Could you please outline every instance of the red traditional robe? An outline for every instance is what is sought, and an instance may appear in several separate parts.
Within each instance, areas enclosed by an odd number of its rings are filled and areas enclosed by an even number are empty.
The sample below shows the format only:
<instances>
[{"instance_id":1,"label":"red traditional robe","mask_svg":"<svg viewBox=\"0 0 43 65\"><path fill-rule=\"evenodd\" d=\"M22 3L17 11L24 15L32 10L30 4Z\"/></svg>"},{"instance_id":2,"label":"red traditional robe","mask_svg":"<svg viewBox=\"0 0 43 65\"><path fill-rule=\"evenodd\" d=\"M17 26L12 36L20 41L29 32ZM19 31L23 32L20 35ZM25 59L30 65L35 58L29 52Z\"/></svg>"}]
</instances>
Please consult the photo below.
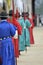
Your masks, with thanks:
<instances>
[{"instance_id":1,"label":"red traditional robe","mask_svg":"<svg viewBox=\"0 0 43 65\"><path fill-rule=\"evenodd\" d=\"M9 22L10 22L17 27L18 33L18 35L21 35L22 31L22 28L18 21L13 17L12 19L12 23L10 19L6 20ZM19 40L17 39L12 38L13 44L14 44L15 54L16 57L19 57L19 43L18 45Z\"/></svg>"},{"instance_id":2,"label":"red traditional robe","mask_svg":"<svg viewBox=\"0 0 43 65\"><path fill-rule=\"evenodd\" d=\"M34 44L34 42L33 31L34 26L33 19L30 19L29 17L30 23L33 25L29 28L30 34L30 44Z\"/></svg>"}]
</instances>

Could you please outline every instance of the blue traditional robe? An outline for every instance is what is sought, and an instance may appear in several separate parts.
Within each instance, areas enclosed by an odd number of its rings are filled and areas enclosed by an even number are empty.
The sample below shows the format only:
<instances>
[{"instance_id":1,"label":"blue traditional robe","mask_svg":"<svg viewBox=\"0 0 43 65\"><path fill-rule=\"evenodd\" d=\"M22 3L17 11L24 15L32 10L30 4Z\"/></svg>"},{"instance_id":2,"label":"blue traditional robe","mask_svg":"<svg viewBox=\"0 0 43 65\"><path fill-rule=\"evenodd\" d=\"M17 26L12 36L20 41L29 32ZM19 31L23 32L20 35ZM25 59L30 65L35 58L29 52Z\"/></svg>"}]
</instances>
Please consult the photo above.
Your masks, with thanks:
<instances>
[{"instance_id":1,"label":"blue traditional robe","mask_svg":"<svg viewBox=\"0 0 43 65\"><path fill-rule=\"evenodd\" d=\"M0 56L2 59L2 65L15 65L15 60L14 49L11 36L13 37L15 34L17 28L11 24L6 21L7 20L2 20L0 23Z\"/></svg>"}]
</instances>

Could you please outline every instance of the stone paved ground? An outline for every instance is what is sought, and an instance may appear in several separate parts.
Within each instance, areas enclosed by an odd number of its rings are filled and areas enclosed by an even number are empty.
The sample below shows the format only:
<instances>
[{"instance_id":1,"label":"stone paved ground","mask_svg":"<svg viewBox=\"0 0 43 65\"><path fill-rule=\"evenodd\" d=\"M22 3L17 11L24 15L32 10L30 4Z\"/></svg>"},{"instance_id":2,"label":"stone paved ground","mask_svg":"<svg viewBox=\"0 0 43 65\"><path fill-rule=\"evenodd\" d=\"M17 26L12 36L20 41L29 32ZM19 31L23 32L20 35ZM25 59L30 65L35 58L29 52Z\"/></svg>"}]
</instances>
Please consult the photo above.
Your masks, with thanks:
<instances>
[{"instance_id":1,"label":"stone paved ground","mask_svg":"<svg viewBox=\"0 0 43 65\"><path fill-rule=\"evenodd\" d=\"M21 56L19 57L18 61L18 65L43 65L43 27L38 27L40 28L36 27L35 26L33 33L34 33L34 37L35 43L34 45L30 45L32 46L28 48L27 52L23 52Z\"/></svg>"}]
</instances>

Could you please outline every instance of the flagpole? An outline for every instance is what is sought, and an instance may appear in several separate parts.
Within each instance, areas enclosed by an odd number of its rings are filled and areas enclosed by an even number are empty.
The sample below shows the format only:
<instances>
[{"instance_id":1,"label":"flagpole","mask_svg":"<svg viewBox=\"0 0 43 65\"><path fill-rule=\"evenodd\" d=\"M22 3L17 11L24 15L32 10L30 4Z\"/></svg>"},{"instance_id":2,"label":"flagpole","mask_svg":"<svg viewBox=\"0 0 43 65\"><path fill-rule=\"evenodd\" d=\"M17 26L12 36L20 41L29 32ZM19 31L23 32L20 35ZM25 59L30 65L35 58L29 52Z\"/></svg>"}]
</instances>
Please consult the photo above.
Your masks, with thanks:
<instances>
[{"instance_id":1,"label":"flagpole","mask_svg":"<svg viewBox=\"0 0 43 65\"><path fill-rule=\"evenodd\" d=\"M13 8L12 16L14 16L14 0L12 0L12 10Z\"/></svg>"},{"instance_id":2,"label":"flagpole","mask_svg":"<svg viewBox=\"0 0 43 65\"><path fill-rule=\"evenodd\" d=\"M6 11L6 5L5 0L3 0L3 10Z\"/></svg>"},{"instance_id":3,"label":"flagpole","mask_svg":"<svg viewBox=\"0 0 43 65\"><path fill-rule=\"evenodd\" d=\"M13 8L12 16L14 19L14 0L12 0L12 10ZM17 56L16 58L16 65L17 65Z\"/></svg>"}]
</instances>

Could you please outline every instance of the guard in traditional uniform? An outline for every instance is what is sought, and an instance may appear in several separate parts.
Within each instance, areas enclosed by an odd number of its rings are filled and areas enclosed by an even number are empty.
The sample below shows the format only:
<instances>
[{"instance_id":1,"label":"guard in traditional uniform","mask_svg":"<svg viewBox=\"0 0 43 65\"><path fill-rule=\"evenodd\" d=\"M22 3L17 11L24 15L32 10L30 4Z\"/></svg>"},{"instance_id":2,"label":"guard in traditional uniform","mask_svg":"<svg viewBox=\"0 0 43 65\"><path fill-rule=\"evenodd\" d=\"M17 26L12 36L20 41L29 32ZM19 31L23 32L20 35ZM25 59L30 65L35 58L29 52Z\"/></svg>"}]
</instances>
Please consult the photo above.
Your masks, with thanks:
<instances>
[{"instance_id":1,"label":"guard in traditional uniform","mask_svg":"<svg viewBox=\"0 0 43 65\"><path fill-rule=\"evenodd\" d=\"M30 35L28 29L31 25L30 22L29 20L28 22L28 20L24 14L23 13L23 18L22 15L21 17L19 13L17 16L18 18L17 19L20 24L22 27L22 35L19 36L19 50L20 52L28 49L26 49L27 46L30 47ZM27 34L28 34L28 35L27 36Z\"/></svg>"},{"instance_id":2,"label":"guard in traditional uniform","mask_svg":"<svg viewBox=\"0 0 43 65\"><path fill-rule=\"evenodd\" d=\"M7 19L9 23L11 23L17 27L16 36L15 37L17 38L12 38L13 46L14 44L15 53L16 61L16 65L17 65L17 58L18 58L20 53L19 52L19 41L18 36L22 34L22 28L18 21L16 19L13 15L13 11L11 9L9 12L9 18Z\"/></svg>"},{"instance_id":3,"label":"guard in traditional uniform","mask_svg":"<svg viewBox=\"0 0 43 65\"><path fill-rule=\"evenodd\" d=\"M24 33L25 45L26 47L30 47L30 34L28 29L31 27L31 23L30 22L27 18L25 11L23 14L22 12L24 24ZM27 34L28 34L28 35L27 36Z\"/></svg>"},{"instance_id":4,"label":"guard in traditional uniform","mask_svg":"<svg viewBox=\"0 0 43 65\"><path fill-rule=\"evenodd\" d=\"M0 23L0 43L1 45L0 50L1 48L0 52L0 56L2 60L2 65L15 65L15 61L14 48L12 42L12 37L14 37L16 33L17 28L10 23L8 23L6 19L7 19L7 13L5 12L1 12L0 17L1 18Z\"/></svg>"},{"instance_id":5,"label":"guard in traditional uniform","mask_svg":"<svg viewBox=\"0 0 43 65\"><path fill-rule=\"evenodd\" d=\"M17 9L15 16L16 14L16 18L17 20L20 24L22 28L22 33L23 34L19 35L19 50L21 56L21 52L25 50L25 46L24 39L24 24L22 16L20 16L20 14Z\"/></svg>"},{"instance_id":6,"label":"guard in traditional uniform","mask_svg":"<svg viewBox=\"0 0 43 65\"><path fill-rule=\"evenodd\" d=\"M26 13L27 19L30 21L31 25L30 29L29 27L30 39L30 44L34 44L34 36L33 35L34 23L32 18L29 18L29 15L27 11Z\"/></svg>"}]
</instances>

